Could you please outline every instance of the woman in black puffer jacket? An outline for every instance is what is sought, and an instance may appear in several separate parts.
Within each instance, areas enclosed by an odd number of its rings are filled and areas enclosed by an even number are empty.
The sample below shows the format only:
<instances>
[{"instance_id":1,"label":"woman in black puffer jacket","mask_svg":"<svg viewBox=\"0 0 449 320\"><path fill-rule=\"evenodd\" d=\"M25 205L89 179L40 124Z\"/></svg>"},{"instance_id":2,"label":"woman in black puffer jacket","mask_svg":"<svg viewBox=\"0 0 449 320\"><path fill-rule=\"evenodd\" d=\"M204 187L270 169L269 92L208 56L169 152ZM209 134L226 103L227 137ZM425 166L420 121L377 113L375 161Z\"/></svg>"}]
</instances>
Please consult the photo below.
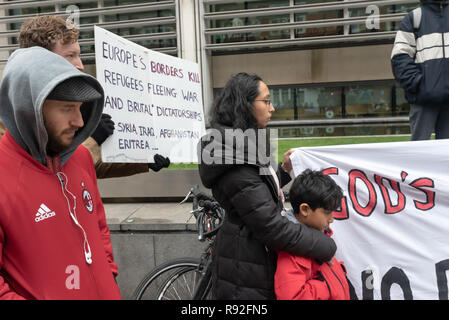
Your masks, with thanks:
<instances>
[{"instance_id":1,"label":"woman in black puffer jacket","mask_svg":"<svg viewBox=\"0 0 449 320\"><path fill-rule=\"evenodd\" d=\"M213 294L216 299L274 299L274 279L277 251L286 251L293 254L311 257L323 262L331 259L335 253L336 246L332 239L317 230L309 228L304 225L291 223L283 214L283 195L280 187L289 182L290 176L284 169L291 170L288 152L284 158L284 165L277 165L277 175L270 165L268 141L265 128L275 109L271 103L269 89L259 76L240 73L231 78L215 101L211 113L211 130L202 138L198 149L200 162L199 171L204 186L211 188L214 197L226 211L225 222L217 234L213 256Z\"/></svg>"}]
</instances>

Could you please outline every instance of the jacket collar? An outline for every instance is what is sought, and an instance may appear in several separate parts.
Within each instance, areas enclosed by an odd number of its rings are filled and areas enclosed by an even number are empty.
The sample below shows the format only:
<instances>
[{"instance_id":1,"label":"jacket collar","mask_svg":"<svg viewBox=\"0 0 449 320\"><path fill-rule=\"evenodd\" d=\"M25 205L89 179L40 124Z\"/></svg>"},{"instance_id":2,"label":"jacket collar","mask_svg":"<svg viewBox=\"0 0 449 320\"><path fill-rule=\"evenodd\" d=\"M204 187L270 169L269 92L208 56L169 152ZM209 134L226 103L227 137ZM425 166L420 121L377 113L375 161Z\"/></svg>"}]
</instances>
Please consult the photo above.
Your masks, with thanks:
<instances>
[{"instance_id":1,"label":"jacket collar","mask_svg":"<svg viewBox=\"0 0 449 320\"><path fill-rule=\"evenodd\" d=\"M265 157L264 150L257 148L261 145L267 150L269 147L265 140L262 142L259 137L247 133L246 138L241 137L234 139L233 135L245 134L242 130L236 130L229 127L219 125L215 125L212 129L208 130L208 133L200 139L197 151L198 151L199 169L202 182L204 186L210 188L217 180L223 174L239 165L248 165L255 166L260 170L262 175L272 176L267 166L274 162L272 158ZM275 185L273 180L271 185ZM271 181L273 178L267 178Z\"/></svg>"},{"instance_id":2,"label":"jacket collar","mask_svg":"<svg viewBox=\"0 0 449 320\"><path fill-rule=\"evenodd\" d=\"M8 153L9 154L23 161L23 159L27 163L34 168L48 173L49 171L55 173L61 170L61 159L58 157L53 158L47 157L47 167L35 159L27 152L22 148L12 136L8 130L6 130L5 133L1 139L1 146L5 148Z\"/></svg>"}]
</instances>

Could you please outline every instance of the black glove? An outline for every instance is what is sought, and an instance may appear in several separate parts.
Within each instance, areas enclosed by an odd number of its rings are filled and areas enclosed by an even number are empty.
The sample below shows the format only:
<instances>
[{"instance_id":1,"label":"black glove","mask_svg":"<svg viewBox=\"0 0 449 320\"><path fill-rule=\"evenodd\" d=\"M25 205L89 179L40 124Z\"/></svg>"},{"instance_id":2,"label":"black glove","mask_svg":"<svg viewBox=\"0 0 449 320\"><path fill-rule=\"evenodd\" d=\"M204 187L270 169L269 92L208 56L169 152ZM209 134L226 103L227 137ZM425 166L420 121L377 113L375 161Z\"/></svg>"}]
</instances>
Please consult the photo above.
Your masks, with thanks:
<instances>
[{"instance_id":1,"label":"black glove","mask_svg":"<svg viewBox=\"0 0 449 320\"><path fill-rule=\"evenodd\" d=\"M100 121L97 127L91 136L100 146L113 132L114 130L114 125L115 123L111 120L111 116L108 114L103 113L101 117Z\"/></svg>"},{"instance_id":2,"label":"black glove","mask_svg":"<svg viewBox=\"0 0 449 320\"><path fill-rule=\"evenodd\" d=\"M155 154L157 155L154 155L154 163L148 163L149 170L150 169L156 172L157 172L163 168L165 168L169 166L170 165L170 161L168 157L163 157L163 156L159 154Z\"/></svg>"}]
</instances>

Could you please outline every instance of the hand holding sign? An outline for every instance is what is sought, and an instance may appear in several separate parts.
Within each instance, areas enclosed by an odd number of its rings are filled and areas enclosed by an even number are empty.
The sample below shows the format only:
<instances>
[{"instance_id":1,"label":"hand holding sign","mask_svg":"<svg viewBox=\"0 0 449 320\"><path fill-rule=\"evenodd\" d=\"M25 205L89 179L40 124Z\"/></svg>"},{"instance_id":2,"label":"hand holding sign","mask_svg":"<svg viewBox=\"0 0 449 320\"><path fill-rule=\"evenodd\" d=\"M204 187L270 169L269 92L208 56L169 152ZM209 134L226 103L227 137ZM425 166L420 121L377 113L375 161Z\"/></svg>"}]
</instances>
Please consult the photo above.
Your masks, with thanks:
<instances>
[{"instance_id":1,"label":"hand holding sign","mask_svg":"<svg viewBox=\"0 0 449 320\"><path fill-rule=\"evenodd\" d=\"M162 155L158 154L157 153L154 157L154 163L148 163L148 167L155 172L157 172L161 170L162 168L166 168L169 167L170 163L170 159L167 157L163 157Z\"/></svg>"},{"instance_id":2,"label":"hand holding sign","mask_svg":"<svg viewBox=\"0 0 449 320\"><path fill-rule=\"evenodd\" d=\"M131 162L156 163L148 166L157 170L167 166L169 162L197 162L196 144L205 131L200 77L198 64L185 60L153 51L129 41L99 27L95 27L95 37L97 76L105 91L105 103L104 110L111 115L115 125L114 134L102 144L102 162ZM171 160L155 157L160 154L169 156Z\"/></svg>"},{"instance_id":3,"label":"hand holding sign","mask_svg":"<svg viewBox=\"0 0 449 320\"><path fill-rule=\"evenodd\" d=\"M114 130L114 124L115 124L112 120L110 115L105 113L103 113L101 117L100 121L97 127L92 135L92 138L100 145L111 135L113 134Z\"/></svg>"}]
</instances>

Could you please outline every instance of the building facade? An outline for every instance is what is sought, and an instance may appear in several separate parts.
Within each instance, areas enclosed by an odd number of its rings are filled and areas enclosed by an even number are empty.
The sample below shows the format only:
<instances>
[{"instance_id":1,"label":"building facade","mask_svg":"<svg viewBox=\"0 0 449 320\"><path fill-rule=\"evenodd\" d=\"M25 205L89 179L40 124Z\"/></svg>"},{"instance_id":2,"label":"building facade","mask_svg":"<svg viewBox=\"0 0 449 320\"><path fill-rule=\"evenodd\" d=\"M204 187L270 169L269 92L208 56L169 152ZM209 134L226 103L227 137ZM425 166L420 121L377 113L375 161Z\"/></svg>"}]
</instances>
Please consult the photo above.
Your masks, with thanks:
<instances>
[{"instance_id":1,"label":"building facade","mask_svg":"<svg viewBox=\"0 0 449 320\"><path fill-rule=\"evenodd\" d=\"M419 0L384 0L370 1L348 0L259 0L241 1L219 0L40 0L0 0L0 69L2 69L10 53L17 48L17 34L22 22L31 17L43 14L56 14L73 19L80 25L80 43L86 71L95 75L93 27L97 25L148 48L198 62L202 71L204 108L207 113L215 95L231 75L243 71L260 75L269 86L276 111L271 125L281 127L280 136L316 136L388 134L409 133L407 118L409 108L402 89L395 83L391 68L390 59L395 33L403 16L419 4Z\"/></svg>"}]
</instances>

